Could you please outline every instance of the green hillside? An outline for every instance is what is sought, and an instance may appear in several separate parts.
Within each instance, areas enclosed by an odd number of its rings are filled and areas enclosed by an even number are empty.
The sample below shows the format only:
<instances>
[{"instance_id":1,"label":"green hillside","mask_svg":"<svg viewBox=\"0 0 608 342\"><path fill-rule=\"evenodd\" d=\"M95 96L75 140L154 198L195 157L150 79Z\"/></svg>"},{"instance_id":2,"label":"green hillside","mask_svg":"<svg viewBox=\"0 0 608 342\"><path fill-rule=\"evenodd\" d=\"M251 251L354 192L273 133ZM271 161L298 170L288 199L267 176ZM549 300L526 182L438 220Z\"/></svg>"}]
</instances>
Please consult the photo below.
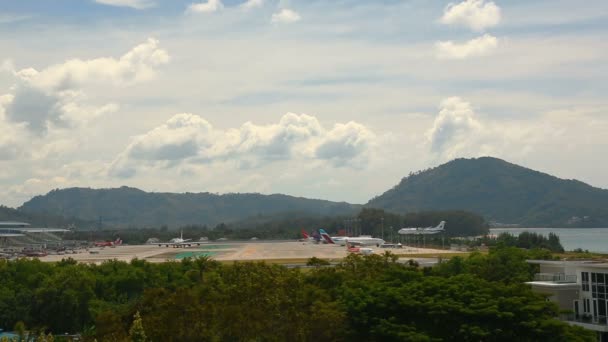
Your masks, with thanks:
<instances>
[{"instance_id":1,"label":"green hillside","mask_svg":"<svg viewBox=\"0 0 608 342\"><path fill-rule=\"evenodd\" d=\"M18 210L28 213L54 213L69 217L77 217L84 220L98 222L100 218L103 226L126 227L157 227L165 225L172 227L195 224L212 226L222 222L226 223L261 215L269 215L286 212L328 216L349 215L355 213L358 207L351 204L301 198L277 194L272 195L250 194L229 194L219 195L208 193L155 193L127 187L108 189L73 188L54 190L43 196L37 196L22 205Z\"/></svg>"},{"instance_id":2,"label":"green hillside","mask_svg":"<svg viewBox=\"0 0 608 342\"><path fill-rule=\"evenodd\" d=\"M463 209L481 214L489 221L518 224L530 226L579 227L608 227L608 190L596 188L576 180L566 180L509 163L495 158L485 157L474 159L457 159L432 169L412 174L402 179L398 185L368 202L366 206L379 208L398 213L426 210L434 210Z\"/></svg>"}]
</instances>

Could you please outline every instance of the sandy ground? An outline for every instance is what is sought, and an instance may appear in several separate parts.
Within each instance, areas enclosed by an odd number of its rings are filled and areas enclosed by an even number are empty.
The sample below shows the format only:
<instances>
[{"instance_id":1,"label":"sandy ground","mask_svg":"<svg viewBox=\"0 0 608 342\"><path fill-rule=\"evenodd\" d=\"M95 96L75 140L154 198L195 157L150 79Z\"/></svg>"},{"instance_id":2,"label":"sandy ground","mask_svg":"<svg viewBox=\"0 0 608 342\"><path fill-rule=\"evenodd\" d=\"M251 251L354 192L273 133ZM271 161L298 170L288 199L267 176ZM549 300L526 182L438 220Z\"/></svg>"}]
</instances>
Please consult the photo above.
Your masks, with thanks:
<instances>
[{"instance_id":1,"label":"sandy ground","mask_svg":"<svg viewBox=\"0 0 608 342\"><path fill-rule=\"evenodd\" d=\"M39 258L41 261L54 262L70 257L80 262L93 263L100 263L106 260L114 260L129 261L136 258L154 262L162 262L174 260L187 256L207 255L216 260L271 260L284 259L294 260L315 257L325 259L340 259L345 257L348 253L345 247L333 245L318 245L301 242L237 242L215 243L211 242L202 246L183 248L160 247L156 245L140 245L94 248L79 251L77 254L51 255ZM435 254L454 253L454 251L411 247L405 246L401 249L393 249L373 248L374 253L381 254L388 250L396 254L404 256L416 254Z\"/></svg>"}]
</instances>

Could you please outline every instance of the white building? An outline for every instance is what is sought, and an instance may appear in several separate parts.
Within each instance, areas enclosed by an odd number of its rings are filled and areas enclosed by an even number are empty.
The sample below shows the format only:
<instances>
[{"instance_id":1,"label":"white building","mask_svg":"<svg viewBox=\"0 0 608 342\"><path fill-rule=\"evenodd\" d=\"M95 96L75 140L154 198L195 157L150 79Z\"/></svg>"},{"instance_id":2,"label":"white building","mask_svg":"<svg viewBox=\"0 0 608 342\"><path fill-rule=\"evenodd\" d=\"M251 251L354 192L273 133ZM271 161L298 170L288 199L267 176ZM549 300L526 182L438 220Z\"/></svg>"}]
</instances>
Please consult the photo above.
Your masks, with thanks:
<instances>
[{"instance_id":1,"label":"white building","mask_svg":"<svg viewBox=\"0 0 608 342\"><path fill-rule=\"evenodd\" d=\"M608 342L608 262L602 261L562 261L528 260L528 263L540 265L540 273L536 274L533 281L527 283L535 291L549 295L548 299L556 302L561 310L566 310L571 313L562 314L562 318L571 324L580 326L598 332L598 341Z\"/></svg>"}]
</instances>

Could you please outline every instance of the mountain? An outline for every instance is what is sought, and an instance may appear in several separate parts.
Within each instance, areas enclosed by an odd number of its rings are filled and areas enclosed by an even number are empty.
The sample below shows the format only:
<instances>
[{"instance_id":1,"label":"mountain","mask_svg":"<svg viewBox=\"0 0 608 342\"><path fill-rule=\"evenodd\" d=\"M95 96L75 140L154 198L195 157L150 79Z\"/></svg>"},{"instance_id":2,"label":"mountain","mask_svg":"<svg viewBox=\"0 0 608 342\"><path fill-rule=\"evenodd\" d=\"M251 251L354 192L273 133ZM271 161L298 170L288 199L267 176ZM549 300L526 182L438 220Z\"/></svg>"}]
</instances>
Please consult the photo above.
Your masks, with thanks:
<instances>
[{"instance_id":1,"label":"mountain","mask_svg":"<svg viewBox=\"0 0 608 342\"><path fill-rule=\"evenodd\" d=\"M608 227L608 190L596 188L576 180L566 180L490 157L473 159L457 159L437 167L412 174L402 179L398 185L369 201L365 206L383 209L398 213L426 210L438 210L463 209L483 215L487 220L496 222L518 224L525 226L580 227Z\"/></svg>"},{"instance_id":2,"label":"mountain","mask_svg":"<svg viewBox=\"0 0 608 342\"><path fill-rule=\"evenodd\" d=\"M266 195L252 193L246 194L229 194L219 195L208 193L161 193L147 192L134 188L122 187L109 189L73 188L54 190L43 196L37 196L22 205L19 209L23 213L56 214L101 223L105 226L124 227L157 227L165 225L171 227L195 224L213 226L220 223L226 223L257 216L289 212L308 215L333 216L354 214L359 207L352 204L302 198L278 194Z\"/></svg>"}]
</instances>

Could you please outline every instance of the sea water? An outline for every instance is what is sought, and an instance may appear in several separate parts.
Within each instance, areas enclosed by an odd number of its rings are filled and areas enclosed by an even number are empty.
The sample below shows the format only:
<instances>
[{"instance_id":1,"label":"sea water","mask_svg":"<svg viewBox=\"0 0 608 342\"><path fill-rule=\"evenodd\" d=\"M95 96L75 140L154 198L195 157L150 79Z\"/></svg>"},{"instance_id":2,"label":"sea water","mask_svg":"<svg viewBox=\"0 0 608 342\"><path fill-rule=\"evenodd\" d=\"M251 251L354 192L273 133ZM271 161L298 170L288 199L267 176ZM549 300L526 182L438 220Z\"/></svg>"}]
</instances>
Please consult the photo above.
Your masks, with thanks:
<instances>
[{"instance_id":1,"label":"sea water","mask_svg":"<svg viewBox=\"0 0 608 342\"><path fill-rule=\"evenodd\" d=\"M571 251L578 248L592 252L597 252L608 253L608 228L496 228L490 229L490 233L497 235L504 232L507 232L513 235L518 235L524 231L541 234L546 236L551 232L558 235L561 243L566 251Z\"/></svg>"}]
</instances>

